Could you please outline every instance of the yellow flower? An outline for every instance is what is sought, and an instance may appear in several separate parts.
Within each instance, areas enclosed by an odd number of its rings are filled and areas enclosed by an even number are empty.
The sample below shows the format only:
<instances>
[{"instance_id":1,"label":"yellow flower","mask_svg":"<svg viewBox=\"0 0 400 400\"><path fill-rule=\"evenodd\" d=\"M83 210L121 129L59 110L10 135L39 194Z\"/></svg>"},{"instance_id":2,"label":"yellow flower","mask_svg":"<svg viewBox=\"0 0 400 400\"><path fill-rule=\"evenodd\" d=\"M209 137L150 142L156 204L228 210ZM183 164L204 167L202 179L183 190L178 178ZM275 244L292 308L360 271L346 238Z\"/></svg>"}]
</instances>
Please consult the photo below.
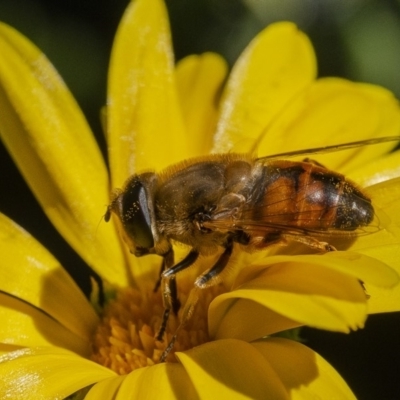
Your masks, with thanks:
<instances>
[{"instance_id":1,"label":"yellow flower","mask_svg":"<svg viewBox=\"0 0 400 400\"><path fill-rule=\"evenodd\" d=\"M317 157L329 167L350 173L356 180L369 184L380 182L369 188L385 228L376 234L362 236L346 250L323 255L301 254L296 246L252 254L236 252L232 269L224 284L204 291L188 327L181 330L170 362L156 364L166 343L155 342L153 337L162 313L161 295L153 292L161 260L151 256L137 259L128 254L112 224L97 224L109 201L109 176L94 139L72 96L43 54L15 30L0 24L0 130L2 139L50 220L79 255L104 279L106 294L113 297L100 317L59 263L36 240L3 215L0 219L0 306L1 326L0 391L2 398L24 399L28 398L61 399L87 387L85 399L176 398L240 398L284 399L293 397L334 395L339 398L354 398L346 384L327 362L302 344L287 339L267 336L301 325L346 332L363 326L367 312L399 311L400 289L389 289L398 282L399 220L395 206L400 198L398 153L386 157L390 143ZM398 134L400 115L396 100L383 88L333 78L316 80L316 65L313 50L306 36L290 23L276 23L259 34L244 52L231 73L218 107L215 103L226 74L226 64L215 54L189 57L174 67L165 6L158 0L138 0L129 5L118 30L111 59L106 117L112 187L120 187L128 176L143 169L161 169L179 160L213 152L255 152L264 155L334 143ZM207 268L211 258L205 258L178 281L182 304L188 296L196 273ZM179 321L172 316L168 326L168 339L174 334ZM363 281L371 297L368 302L359 280Z\"/></svg>"}]
</instances>

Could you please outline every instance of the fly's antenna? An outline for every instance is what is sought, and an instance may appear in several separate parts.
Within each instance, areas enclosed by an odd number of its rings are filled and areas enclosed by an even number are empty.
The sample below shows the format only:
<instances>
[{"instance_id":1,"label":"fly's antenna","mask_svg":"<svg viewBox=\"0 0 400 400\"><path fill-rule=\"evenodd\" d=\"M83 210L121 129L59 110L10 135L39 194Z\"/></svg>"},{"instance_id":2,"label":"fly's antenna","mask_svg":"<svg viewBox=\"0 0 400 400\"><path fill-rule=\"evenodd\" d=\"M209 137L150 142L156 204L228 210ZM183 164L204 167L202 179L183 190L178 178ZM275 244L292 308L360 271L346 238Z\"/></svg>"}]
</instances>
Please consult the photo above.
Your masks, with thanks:
<instances>
[{"instance_id":1,"label":"fly's antenna","mask_svg":"<svg viewBox=\"0 0 400 400\"><path fill-rule=\"evenodd\" d=\"M100 218L96 226L95 233L95 238L96 238L100 225L104 219L105 222L108 222L110 220L111 216L110 206L108 204L106 211Z\"/></svg>"}]
</instances>

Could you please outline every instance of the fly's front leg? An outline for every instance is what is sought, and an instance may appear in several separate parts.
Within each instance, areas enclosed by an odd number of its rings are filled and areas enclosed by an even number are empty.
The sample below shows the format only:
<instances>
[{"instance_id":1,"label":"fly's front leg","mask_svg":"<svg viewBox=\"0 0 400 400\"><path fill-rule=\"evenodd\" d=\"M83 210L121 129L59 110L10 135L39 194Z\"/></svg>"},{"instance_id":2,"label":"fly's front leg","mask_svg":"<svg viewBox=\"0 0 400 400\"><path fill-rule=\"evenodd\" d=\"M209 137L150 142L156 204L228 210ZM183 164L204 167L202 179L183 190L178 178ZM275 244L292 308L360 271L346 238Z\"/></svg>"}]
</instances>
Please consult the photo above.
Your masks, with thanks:
<instances>
[{"instance_id":1,"label":"fly's front leg","mask_svg":"<svg viewBox=\"0 0 400 400\"><path fill-rule=\"evenodd\" d=\"M176 314L177 314L180 305L179 301L177 297L177 292L176 281L175 277L177 273L189 267L195 262L199 255L198 251L192 250L184 259L174 266L165 270L161 275L162 295L163 297L164 311L160 328L156 336L156 340L161 341L165 332L168 320L171 310Z\"/></svg>"},{"instance_id":2,"label":"fly's front leg","mask_svg":"<svg viewBox=\"0 0 400 400\"><path fill-rule=\"evenodd\" d=\"M186 324L190 319L193 314L196 305L199 299L199 292L201 289L195 286L190 292L188 299L184 307L182 314L182 318L181 322L175 332L167 346L164 350L160 358L160 362L165 362L169 354L172 350L178 337L180 331Z\"/></svg>"},{"instance_id":3,"label":"fly's front leg","mask_svg":"<svg viewBox=\"0 0 400 400\"><path fill-rule=\"evenodd\" d=\"M172 310L176 315L180 307L180 303L177 297L177 289L175 275L162 280L162 295L164 310L160 327L158 332L156 336L156 340L162 341L164 335L171 310Z\"/></svg>"},{"instance_id":4,"label":"fly's front leg","mask_svg":"<svg viewBox=\"0 0 400 400\"><path fill-rule=\"evenodd\" d=\"M162 354L159 362L164 362L173 348L178 336L179 331L187 324L194 312L199 296L199 291L205 288L212 286L218 282L218 276L224 269L228 263L233 249L233 239L229 238L225 249L217 261L212 267L195 280L195 286L191 291L188 299L184 307L180 324L177 329L168 345Z\"/></svg>"},{"instance_id":5,"label":"fly's front leg","mask_svg":"<svg viewBox=\"0 0 400 400\"><path fill-rule=\"evenodd\" d=\"M158 279L153 290L155 293L158 290L161 284L162 279L162 275L164 271L172 267L174 263L174 253L172 247L168 250L168 252L163 255L163 257L160 270Z\"/></svg>"}]
</instances>

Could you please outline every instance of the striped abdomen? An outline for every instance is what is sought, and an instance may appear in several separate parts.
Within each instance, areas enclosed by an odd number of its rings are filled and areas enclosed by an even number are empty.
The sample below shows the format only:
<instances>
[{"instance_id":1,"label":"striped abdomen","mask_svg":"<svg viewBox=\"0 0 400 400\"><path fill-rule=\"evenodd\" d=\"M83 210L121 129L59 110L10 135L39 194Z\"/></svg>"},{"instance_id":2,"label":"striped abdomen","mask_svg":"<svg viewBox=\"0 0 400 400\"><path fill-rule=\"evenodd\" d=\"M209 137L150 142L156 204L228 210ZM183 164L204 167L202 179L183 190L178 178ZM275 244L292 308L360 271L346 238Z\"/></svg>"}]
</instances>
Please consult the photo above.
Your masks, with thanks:
<instances>
[{"instance_id":1,"label":"striped abdomen","mask_svg":"<svg viewBox=\"0 0 400 400\"><path fill-rule=\"evenodd\" d=\"M277 226L285 226L324 231L331 229L350 231L369 224L373 218L374 211L369 198L357 188L355 184L348 180L342 175L328 170L318 165L308 162L273 161L266 164L257 186L261 189L252 200L252 206L245 212L244 219L255 220Z\"/></svg>"}]
</instances>

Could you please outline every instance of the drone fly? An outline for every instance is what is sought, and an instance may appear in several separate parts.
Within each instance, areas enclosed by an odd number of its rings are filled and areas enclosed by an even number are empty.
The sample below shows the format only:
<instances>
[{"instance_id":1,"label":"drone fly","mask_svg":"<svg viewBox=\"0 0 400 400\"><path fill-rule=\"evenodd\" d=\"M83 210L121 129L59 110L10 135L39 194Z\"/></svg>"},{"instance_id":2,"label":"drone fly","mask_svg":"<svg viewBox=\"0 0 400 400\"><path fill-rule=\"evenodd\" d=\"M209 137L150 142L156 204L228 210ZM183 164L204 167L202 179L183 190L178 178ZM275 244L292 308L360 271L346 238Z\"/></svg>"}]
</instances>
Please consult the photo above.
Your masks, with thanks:
<instances>
[{"instance_id":1,"label":"drone fly","mask_svg":"<svg viewBox=\"0 0 400 400\"><path fill-rule=\"evenodd\" d=\"M138 257L148 254L156 254L163 257L161 279L165 312L157 339L161 340L171 311L177 313L179 306L175 277L181 271L191 266L200 255L220 254L215 264L196 279L194 285L198 288L204 288L212 285L228 263L235 243L241 245L244 250L253 252L275 244L284 245L294 241L324 252L336 250L329 242L330 235L356 235L361 228L370 224L374 217L374 207L368 195L354 183L342 175L308 159L298 162L285 159L294 156L334 151L400 139L396 137L387 137L258 158L241 154L218 154L183 161L166 169L160 173L146 172L130 176L122 189L116 189L105 216L107 222L113 212L117 217L123 238L132 253ZM190 250L184 259L174 264L173 241L189 246ZM329 240L321 240L321 235Z\"/></svg>"}]
</instances>

